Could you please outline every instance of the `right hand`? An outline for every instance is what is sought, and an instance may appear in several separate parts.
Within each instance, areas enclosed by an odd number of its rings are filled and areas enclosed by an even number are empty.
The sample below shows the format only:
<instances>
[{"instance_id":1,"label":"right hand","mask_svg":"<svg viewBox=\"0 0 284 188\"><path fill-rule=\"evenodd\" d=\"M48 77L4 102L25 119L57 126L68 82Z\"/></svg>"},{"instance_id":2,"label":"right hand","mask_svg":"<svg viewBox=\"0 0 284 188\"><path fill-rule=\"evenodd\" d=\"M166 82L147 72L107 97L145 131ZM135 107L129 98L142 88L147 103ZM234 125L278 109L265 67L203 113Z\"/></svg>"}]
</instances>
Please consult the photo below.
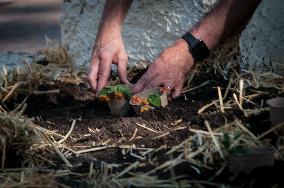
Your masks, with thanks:
<instances>
[{"instance_id":1,"label":"right hand","mask_svg":"<svg viewBox=\"0 0 284 188\"><path fill-rule=\"evenodd\" d=\"M96 40L96 44L95 44L92 56L92 60L89 68L88 77L88 81L93 91L98 95L101 89L106 86L110 75L111 69L111 64L116 64L119 78L121 82L125 84L129 83L127 79L127 69L128 57L124 45L120 31L115 34L113 32L109 31L107 32L101 32L104 34L99 34Z\"/></svg>"}]
</instances>

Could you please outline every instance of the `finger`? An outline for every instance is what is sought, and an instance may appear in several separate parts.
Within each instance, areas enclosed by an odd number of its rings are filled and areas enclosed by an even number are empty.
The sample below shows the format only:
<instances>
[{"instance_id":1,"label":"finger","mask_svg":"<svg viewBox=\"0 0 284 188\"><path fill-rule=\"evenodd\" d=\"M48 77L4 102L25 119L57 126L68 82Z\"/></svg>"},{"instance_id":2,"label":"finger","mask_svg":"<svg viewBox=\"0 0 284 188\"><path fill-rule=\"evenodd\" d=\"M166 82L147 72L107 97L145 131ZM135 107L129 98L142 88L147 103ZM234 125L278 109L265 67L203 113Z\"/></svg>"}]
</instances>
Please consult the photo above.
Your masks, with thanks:
<instances>
[{"instance_id":1,"label":"finger","mask_svg":"<svg viewBox=\"0 0 284 188\"><path fill-rule=\"evenodd\" d=\"M145 87L155 75L156 74L153 74L150 68L149 69L138 81L134 86L133 89L133 93L138 93L142 91L142 89L143 91Z\"/></svg>"},{"instance_id":2,"label":"finger","mask_svg":"<svg viewBox=\"0 0 284 188\"><path fill-rule=\"evenodd\" d=\"M125 84L128 84L129 82L127 78L127 57L126 59L120 58L118 61L117 65L118 71L118 76L121 82Z\"/></svg>"},{"instance_id":3,"label":"finger","mask_svg":"<svg viewBox=\"0 0 284 188\"><path fill-rule=\"evenodd\" d=\"M107 83L110 75L112 62L111 63L111 59L100 59L99 67L98 72L98 78L96 90L96 94L98 95L101 89L105 86L106 86Z\"/></svg>"},{"instance_id":4,"label":"finger","mask_svg":"<svg viewBox=\"0 0 284 188\"><path fill-rule=\"evenodd\" d=\"M173 98L176 98L181 95L182 90L184 83L183 82L179 82L176 86L172 95Z\"/></svg>"},{"instance_id":5,"label":"finger","mask_svg":"<svg viewBox=\"0 0 284 188\"><path fill-rule=\"evenodd\" d=\"M89 71L87 76L88 82L90 85L92 90L95 91L96 91L97 83L98 69L99 65L98 67L99 63L98 59L95 55L92 60L92 62L90 66Z\"/></svg>"},{"instance_id":6,"label":"finger","mask_svg":"<svg viewBox=\"0 0 284 188\"><path fill-rule=\"evenodd\" d=\"M172 91L175 89L175 85L171 82L169 82L169 80L164 84L163 85L166 90L167 95L171 95Z\"/></svg>"}]
</instances>

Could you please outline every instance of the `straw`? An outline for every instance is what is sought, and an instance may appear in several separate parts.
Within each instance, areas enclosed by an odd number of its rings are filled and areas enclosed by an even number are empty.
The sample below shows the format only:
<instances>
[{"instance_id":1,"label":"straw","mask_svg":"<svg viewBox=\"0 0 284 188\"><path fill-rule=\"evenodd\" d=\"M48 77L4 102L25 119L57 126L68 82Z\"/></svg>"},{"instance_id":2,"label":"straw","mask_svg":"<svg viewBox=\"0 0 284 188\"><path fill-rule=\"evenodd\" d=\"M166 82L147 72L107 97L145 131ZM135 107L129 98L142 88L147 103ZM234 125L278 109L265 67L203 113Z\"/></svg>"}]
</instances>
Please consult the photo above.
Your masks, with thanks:
<instances>
[{"instance_id":1,"label":"straw","mask_svg":"<svg viewBox=\"0 0 284 188\"><path fill-rule=\"evenodd\" d=\"M244 90L243 92L244 85L244 81L242 78L239 82L239 91L240 89L239 96L239 103L242 108L243 105L243 94Z\"/></svg>"},{"instance_id":2,"label":"straw","mask_svg":"<svg viewBox=\"0 0 284 188\"><path fill-rule=\"evenodd\" d=\"M56 143L60 144L64 143L68 138L71 134L75 126L76 122L76 120L73 120L71 126L70 130L68 132L64 137L65 138L63 138L59 141Z\"/></svg>"},{"instance_id":3,"label":"straw","mask_svg":"<svg viewBox=\"0 0 284 188\"><path fill-rule=\"evenodd\" d=\"M143 124L136 123L137 126L138 124L138 126L150 131L156 133L158 133L158 131L152 129L147 127Z\"/></svg>"},{"instance_id":4,"label":"straw","mask_svg":"<svg viewBox=\"0 0 284 188\"><path fill-rule=\"evenodd\" d=\"M220 146L214 134L213 133L213 132L208 121L204 121L204 123L209 132L214 143L220 155L220 157L224 159L224 156Z\"/></svg>"},{"instance_id":5,"label":"straw","mask_svg":"<svg viewBox=\"0 0 284 188\"><path fill-rule=\"evenodd\" d=\"M221 112L224 113L224 104L222 95L221 90L220 86L219 88L218 86L218 94L219 98L220 108Z\"/></svg>"}]
</instances>

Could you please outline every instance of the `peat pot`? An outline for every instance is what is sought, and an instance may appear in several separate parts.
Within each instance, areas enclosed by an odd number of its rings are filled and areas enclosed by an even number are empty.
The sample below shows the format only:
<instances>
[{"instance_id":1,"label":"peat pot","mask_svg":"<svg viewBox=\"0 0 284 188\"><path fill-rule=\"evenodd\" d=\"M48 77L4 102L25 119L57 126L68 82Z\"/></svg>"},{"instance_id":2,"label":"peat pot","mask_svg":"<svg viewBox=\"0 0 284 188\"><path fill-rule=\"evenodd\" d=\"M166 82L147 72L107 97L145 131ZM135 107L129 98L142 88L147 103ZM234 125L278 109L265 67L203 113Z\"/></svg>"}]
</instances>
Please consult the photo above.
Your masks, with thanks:
<instances>
[{"instance_id":1,"label":"peat pot","mask_svg":"<svg viewBox=\"0 0 284 188\"><path fill-rule=\"evenodd\" d=\"M270 119L273 127L274 126L281 124L279 123L284 123L284 97L276 97L278 98L269 99L267 102L268 105L270 109ZM277 129L279 133L284 134L284 126L283 126L278 129Z\"/></svg>"},{"instance_id":2,"label":"peat pot","mask_svg":"<svg viewBox=\"0 0 284 188\"><path fill-rule=\"evenodd\" d=\"M142 91L142 92L136 94L135 96L137 96L144 99L147 99L150 95L155 93L160 92L160 87L156 88L154 88ZM164 93L160 95L161 103L161 107L166 107L168 104L168 100L167 95L168 94ZM141 115L142 115L141 110L140 112L141 108L141 105L139 105L133 104L131 100L130 99L130 104L134 110L136 114Z\"/></svg>"},{"instance_id":3,"label":"peat pot","mask_svg":"<svg viewBox=\"0 0 284 188\"><path fill-rule=\"evenodd\" d=\"M119 116L123 116L127 115L127 114L130 109L130 105L128 101L124 99L112 99L108 101L108 105L112 114L115 115Z\"/></svg>"}]
</instances>

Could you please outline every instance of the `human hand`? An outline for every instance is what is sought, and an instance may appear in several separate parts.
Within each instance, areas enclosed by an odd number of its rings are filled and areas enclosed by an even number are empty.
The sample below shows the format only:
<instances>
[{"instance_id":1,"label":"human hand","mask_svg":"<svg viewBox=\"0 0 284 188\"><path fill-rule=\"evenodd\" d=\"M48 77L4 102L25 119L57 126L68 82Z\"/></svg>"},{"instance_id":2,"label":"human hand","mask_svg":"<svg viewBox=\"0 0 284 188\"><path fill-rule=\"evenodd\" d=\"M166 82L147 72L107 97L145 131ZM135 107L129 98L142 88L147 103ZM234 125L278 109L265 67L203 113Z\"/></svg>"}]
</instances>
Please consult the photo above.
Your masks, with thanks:
<instances>
[{"instance_id":1,"label":"human hand","mask_svg":"<svg viewBox=\"0 0 284 188\"><path fill-rule=\"evenodd\" d=\"M118 73L119 78L122 83L129 83L127 79L127 67L128 57L124 45L121 34L120 32L112 31L102 32L98 36L94 48L92 56L92 60L89 68L88 77L88 81L91 87L96 93L98 95L99 91L107 84L110 74L111 70L111 65L116 63L117 67Z\"/></svg>"},{"instance_id":2,"label":"human hand","mask_svg":"<svg viewBox=\"0 0 284 188\"><path fill-rule=\"evenodd\" d=\"M149 68L146 73L142 76L134 87L132 92L136 93L140 92L145 89L148 89L162 86L171 90L174 98L180 96L182 88L187 74L191 68L193 66L194 62L193 58L189 52L187 44L183 39L179 39L172 45L164 50Z\"/></svg>"}]
</instances>

